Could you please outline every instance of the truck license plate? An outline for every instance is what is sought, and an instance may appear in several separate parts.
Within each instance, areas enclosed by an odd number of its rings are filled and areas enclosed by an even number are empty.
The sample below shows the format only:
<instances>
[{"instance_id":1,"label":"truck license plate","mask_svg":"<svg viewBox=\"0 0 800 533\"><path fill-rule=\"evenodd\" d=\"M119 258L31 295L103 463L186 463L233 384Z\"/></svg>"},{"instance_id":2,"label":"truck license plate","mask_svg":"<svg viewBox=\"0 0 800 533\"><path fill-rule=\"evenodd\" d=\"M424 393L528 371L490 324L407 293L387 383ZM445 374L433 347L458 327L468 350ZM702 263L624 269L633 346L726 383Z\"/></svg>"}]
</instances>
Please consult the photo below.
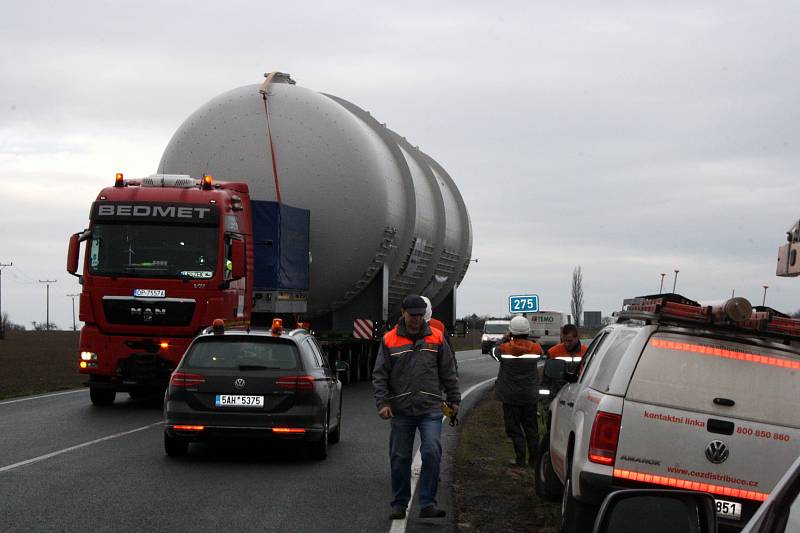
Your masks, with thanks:
<instances>
[{"instance_id":1,"label":"truck license plate","mask_svg":"<svg viewBox=\"0 0 800 533\"><path fill-rule=\"evenodd\" d=\"M264 396L233 395L215 395L215 405L218 407L264 407Z\"/></svg>"},{"instance_id":2,"label":"truck license plate","mask_svg":"<svg viewBox=\"0 0 800 533\"><path fill-rule=\"evenodd\" d=\"M741 503L727 501L723 500L715 499L716 509L717 516L733 519L740 519L742 506Z\"/></svg>"}]
</instances>

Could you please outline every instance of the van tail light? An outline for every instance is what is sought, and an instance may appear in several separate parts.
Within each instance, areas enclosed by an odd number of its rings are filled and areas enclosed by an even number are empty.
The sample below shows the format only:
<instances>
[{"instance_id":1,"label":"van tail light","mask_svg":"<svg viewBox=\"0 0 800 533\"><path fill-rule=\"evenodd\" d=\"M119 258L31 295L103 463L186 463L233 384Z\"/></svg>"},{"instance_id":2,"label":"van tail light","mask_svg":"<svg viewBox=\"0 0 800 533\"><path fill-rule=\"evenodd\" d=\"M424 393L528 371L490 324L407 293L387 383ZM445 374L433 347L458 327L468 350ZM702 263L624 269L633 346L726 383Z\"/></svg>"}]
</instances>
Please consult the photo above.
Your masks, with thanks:
<instances>
[{"instance_id":1,"label":"van tail light","mask_svg":"<svg viewBox=\"0 0 800 533\"><path fill-rule=\"evenodd\" d=\"M308 391L313 390L314 377L310 375L303 375L301 376L284 376L277 379L276 385L287 390Z\"/></svg>"},{"instance_id":2,"label":"van tail light","mask_svg":"<svg viewBox=\"0 0 800 533\"><path fill-rule=\"evenodd\" d=\"M180 372L173 372L170 381L171 386L180 388L193 387L205 383L205 378L203 375Z\"/></svg>"},{"instance_id":3,"label":"van tail light","mask_svg":"<svg viewBox=\"0 0 800 533\"><path fill-rule=\"evenodd\" d=\"M621 415L598 411L593 424L589 446L589 460L592 462L607 465L614 465L621 424Z\"/></svg>"}]
</instances>

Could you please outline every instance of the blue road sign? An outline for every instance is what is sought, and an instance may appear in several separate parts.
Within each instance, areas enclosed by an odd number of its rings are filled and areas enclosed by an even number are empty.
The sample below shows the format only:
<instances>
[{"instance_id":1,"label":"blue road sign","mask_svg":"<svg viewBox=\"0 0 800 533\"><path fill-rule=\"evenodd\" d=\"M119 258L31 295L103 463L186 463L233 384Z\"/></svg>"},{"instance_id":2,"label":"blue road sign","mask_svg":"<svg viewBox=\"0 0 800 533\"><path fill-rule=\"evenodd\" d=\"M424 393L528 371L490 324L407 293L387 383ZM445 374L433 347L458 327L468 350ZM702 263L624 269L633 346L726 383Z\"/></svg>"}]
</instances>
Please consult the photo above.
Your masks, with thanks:
<instances>
[{"instance_id":1,"label":"blue road sign","mask_svg":"<svg viewBox=\"0 0 800 533\"><path fill-rule=\"evenodd\" d=\"M530 295L515 295L509 296L509 313L531 313L539 311L539 297L535 294Z\"/></svg>"}]
</instances>

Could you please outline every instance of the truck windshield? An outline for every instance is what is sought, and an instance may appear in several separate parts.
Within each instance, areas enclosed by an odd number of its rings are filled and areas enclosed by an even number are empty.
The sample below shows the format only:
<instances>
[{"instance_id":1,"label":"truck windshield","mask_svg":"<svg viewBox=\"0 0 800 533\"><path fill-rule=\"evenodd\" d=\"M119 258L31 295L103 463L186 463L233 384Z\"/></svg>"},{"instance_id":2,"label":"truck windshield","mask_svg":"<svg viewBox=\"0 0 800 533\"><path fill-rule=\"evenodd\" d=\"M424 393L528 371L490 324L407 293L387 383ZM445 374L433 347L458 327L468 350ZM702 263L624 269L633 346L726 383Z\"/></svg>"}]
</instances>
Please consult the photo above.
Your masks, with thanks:
<instances>
[{"instance_id":1,"label":"truck windshield","mask_svg":"<svg viewBox=\"0 0 800 533\"><path fill-rule=\"evenodd\" d=\"M98 224L93 227L89 251L89 272L95 275L158 278L185 278L208 279L213 277L217 265L218 247L218 227L207 227L155 224Z\"/></svg>"}]
</instances>

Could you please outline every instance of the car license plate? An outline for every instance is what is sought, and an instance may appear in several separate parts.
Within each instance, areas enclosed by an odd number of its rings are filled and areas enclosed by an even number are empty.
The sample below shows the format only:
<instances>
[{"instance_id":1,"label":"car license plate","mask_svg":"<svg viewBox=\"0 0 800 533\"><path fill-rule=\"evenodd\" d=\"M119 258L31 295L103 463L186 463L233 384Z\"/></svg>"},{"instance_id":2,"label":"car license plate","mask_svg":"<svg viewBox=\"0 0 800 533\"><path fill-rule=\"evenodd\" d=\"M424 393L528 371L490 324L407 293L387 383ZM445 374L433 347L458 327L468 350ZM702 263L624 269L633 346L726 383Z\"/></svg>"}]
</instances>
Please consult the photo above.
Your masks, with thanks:
<instances>
[{"instance_id":1,"label":"car license plate","mask_svg":"<svg viewBox=\"0 0 800 533\"><path fill-rule=\"evenodd\" d=\"M218 407L264 407L264 396L233 395L215 395L215 405Z\"/></svg>"},{"instance_id":2,"label":"car license plate","mask_svg":"<svg viewBox=\"0 0 800 533\"><path fill-rule=\"evenodd\" d=\"M716 510L717 516L734 519L740 519L742 506L741 503L727 501L723 500L715 499Z\"/></svg>"}]
</instances>

